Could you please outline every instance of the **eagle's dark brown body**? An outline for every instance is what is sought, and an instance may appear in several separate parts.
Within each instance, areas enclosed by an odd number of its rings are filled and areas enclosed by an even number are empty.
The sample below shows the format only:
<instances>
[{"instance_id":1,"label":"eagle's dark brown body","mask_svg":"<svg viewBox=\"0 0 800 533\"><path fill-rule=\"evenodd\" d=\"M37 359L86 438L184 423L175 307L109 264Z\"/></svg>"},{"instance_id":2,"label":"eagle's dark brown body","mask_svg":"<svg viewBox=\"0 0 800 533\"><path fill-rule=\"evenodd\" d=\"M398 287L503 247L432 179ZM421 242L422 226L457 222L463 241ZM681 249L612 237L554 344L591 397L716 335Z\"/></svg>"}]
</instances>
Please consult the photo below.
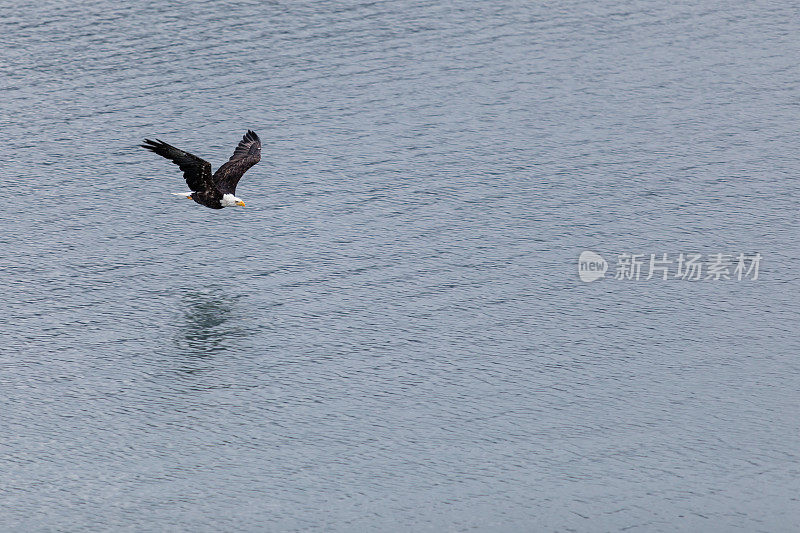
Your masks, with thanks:
<instances>
[{"instance_id":1,"label":"eagle's dark brown body","mask_svg":"<svg viewBox=\"0 0 800 533\"><path fill-rule=\"evenodd\" d=\"M213 209L221 209L225 206L222 205L223 193L216 190L212 190L208 191L193 191L189 198L200 204Z\"/></svg>"},{"instance_id":2,"label":"eagle's dark brown body","mask_svg":"<svg viewBox=\"0 0 800 533\"><path fill-rule=\"evenodd\" d=\"M200 204L213 209L221 209L229 205L245 205L235 197L235 189L243 174L251 167L260 161L261 151L261 141L255 132L248 130L238 145L230 159L225 163L212 175L210 163L192 154L181 150L159 140L154 141L146 139L141 146L172 161L183 171L186 182L192 192L190 198Z\"/></svg>"}]
</instances>

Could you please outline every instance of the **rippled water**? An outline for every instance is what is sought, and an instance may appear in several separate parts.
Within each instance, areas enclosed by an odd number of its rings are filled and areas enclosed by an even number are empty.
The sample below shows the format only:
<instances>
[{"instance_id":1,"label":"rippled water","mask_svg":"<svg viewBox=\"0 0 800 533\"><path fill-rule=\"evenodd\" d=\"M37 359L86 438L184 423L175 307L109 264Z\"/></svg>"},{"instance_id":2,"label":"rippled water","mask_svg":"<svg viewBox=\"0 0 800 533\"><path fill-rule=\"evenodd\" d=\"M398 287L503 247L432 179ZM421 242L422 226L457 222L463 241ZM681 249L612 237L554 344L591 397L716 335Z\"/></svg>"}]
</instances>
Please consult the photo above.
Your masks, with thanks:
<instances>
[{"instance_id":1,"label":"rippled water","mask_svg":"<svg viewBox=\"0 0 800 533\"><path fill-rule=\"evenodd\" d=\"M0 6L2 181L0 377L0 524L5 531L293 531L531 531L702 530L791 531L800 528L798 369L798 81L799 12L780 3L526 2L521 1L231 2L116 3L102 0L71 5L56 1ZM760 253L763 257L757 281L615 280L582 283L577 276L577 256L592 249L612 262L620 253ZM248 127L264 139L263 161L246 174L237 191L248 207L213 211L167 194L186 190L177 167L137 147L144 137L158 137L220 165Z\"/></svg>"}]
</instances>

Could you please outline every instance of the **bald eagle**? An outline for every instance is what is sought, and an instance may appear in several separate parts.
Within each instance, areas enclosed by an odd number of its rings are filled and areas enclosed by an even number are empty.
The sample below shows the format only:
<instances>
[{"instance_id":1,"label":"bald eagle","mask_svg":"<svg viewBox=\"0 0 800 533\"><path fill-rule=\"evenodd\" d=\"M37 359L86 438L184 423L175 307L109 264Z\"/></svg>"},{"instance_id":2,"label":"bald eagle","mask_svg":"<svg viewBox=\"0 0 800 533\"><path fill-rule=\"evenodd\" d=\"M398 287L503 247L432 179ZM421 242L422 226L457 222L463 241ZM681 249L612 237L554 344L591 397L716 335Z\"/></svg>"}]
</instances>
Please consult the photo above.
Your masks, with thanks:
<instances>
[{"instance_id":1,"label":"bald eagle","mask_svg":"<svg viewBox=\"0 0 800 533\"><path fill-rule=\"evenodd\" d=\"M245 202L235 196L235 188L243 174L251 167L260 161L261 153L261 141L255 132L248 130L239 143L230 159L225 163L212 175L210 163L194 155L174 147L158 139L154 141L146 138L141 146L172 161L179 166L191 191L186 193L172 193L192 200L209 208L216 209L233 206L244 206Z\"/></svg>"}]
</instances>

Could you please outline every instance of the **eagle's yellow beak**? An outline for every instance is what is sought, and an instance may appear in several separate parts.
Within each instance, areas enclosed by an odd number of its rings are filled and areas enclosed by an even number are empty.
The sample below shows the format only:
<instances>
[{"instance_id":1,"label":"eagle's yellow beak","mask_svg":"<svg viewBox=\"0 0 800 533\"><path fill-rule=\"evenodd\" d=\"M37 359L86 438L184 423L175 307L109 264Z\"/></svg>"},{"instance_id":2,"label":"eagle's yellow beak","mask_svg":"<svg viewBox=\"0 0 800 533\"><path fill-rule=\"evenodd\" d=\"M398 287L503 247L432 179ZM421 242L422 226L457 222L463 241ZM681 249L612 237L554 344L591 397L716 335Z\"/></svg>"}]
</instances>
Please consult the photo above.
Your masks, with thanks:
<instances>
[{"instance_id":1,"label":"eagle's yellow beak","mask_svg":"<svg viewBox=\"0 0 800 533\"><path fill-rule=\"evenodd\" d=\"M237 201L236 204L238 206L245 207L245 202L240 200L241 201Z\"/></svg>"}]
</instances>

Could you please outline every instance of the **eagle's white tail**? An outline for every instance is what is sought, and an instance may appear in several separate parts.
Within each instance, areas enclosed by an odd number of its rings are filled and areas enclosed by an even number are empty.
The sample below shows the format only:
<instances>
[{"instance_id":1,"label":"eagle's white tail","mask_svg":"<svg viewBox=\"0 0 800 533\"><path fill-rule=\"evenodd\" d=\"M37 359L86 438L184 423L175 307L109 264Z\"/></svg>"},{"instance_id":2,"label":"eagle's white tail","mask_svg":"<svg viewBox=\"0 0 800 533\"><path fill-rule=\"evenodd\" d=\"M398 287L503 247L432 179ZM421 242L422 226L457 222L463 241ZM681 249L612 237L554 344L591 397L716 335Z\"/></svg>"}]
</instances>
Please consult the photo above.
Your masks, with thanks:
<instances>
[{"instance_id":1,"label":"eagle's white tail","mask_svg":"<svg viewBox=\"0 0 800 533\"><path fill-rule=\"evenodd\" d=\"M173 195L186 198L191 199L191 196L192 192L186 192L184 193L170 193Z\"/></svg>"}]
</instances>

